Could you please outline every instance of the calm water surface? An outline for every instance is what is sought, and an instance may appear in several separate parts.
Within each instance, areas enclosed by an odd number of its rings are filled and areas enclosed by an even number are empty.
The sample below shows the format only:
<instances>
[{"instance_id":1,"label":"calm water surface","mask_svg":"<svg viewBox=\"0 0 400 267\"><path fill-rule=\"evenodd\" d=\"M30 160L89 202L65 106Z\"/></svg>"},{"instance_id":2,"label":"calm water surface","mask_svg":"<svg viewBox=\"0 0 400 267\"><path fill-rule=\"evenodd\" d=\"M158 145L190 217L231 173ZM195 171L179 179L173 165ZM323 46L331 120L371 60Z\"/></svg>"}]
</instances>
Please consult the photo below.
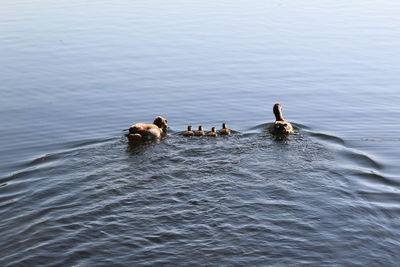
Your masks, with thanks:
<instances>
[{"instance_id":1,"label":"calm water surface","mask_svg":"<svg viewBox=\"0 0 400 267\"><path fill-rule=\"evenodd\" d=\"M396 1L251 1L119 1L99 0L89 1L5 0L0 11L0 266L88 266L92 265L167 266L229 266L304 265L397 266L400 261L400 168L398 164L400 153L400 3ZM128 146L123 130L135 122L151 122L157 114L169 119L170 133L161 143L132 148ZM267 132L268 123L273 122L272 105L278 101L283 104L285 116L295 124L297 132L286 141L276 141ZM183 138L179 133L189 125L220 126L225 120L236 133L228 138Z\"/></svg>"}]
</instances>

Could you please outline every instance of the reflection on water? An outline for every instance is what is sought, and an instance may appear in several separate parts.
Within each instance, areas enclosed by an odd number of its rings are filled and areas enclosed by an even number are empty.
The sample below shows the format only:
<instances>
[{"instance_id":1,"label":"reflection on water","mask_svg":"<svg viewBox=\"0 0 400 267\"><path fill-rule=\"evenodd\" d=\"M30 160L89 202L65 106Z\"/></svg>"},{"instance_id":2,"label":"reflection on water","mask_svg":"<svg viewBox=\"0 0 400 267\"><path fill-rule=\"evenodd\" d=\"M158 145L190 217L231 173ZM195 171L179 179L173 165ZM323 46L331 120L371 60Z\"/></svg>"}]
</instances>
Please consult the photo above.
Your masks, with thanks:
<instances>
[{"instance_id":1,"label":"reflection on water","mask_svg":"<svg viewBox=\"0 0 400 267\"><path fill-rule=\"evenodd\" d=\"M400 5L394 1L337 3L329 0L312 3L285 1L164 1L152 0L141 3L129 1L60 1L52 3L48 1L5 0L0 11L0 74L0 120L2 125L0 133L0 265L222 265L375 265L396 266L399 261L399 166L399 70L400 41L398 37ZM157 115L166 116L172 131L160 142L129 148L123 130L136 122L150 122ZM266 130L273 120L272 105L278 101L283 104L285 117L293 123L297 132L287 140L275 140ZM179 133L189 125L219 126L226 121L235 132L232 136L215 138L184 138Z\"/></svg>"}]
</instances>

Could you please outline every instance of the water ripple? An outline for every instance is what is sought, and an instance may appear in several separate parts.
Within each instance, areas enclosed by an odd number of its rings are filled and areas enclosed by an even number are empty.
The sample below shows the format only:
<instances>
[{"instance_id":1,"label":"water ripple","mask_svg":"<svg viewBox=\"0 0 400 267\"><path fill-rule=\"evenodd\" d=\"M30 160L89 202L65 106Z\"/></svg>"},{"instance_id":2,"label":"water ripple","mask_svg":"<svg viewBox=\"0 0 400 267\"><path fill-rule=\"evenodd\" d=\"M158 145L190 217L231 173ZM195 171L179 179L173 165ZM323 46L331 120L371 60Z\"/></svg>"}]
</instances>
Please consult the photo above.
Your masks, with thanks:
<instances>
[{"instance_id":1,"label":"water ripple","mask_svg":"<svg viewBox=\"0 0 400 267\"><path fill-rule=\"evenodd\" d=\"M298 133L283 142L275 141L262 127L253 127L250 134L237 132L230 138L183 138L176 132L158 144L146 144L132 152L124 138L95 139L79 142L60 152L46 154L21 165L22 169L1 180L8 185L0 187L2 211L10 216L0 224L4 228L2 240L7 240L17 233L20 238L2 248L9 253L2 262L20 264L50 262L54 264L82 264L98 262L107 263L111 247L115 259L121 262L136 261L144 265L161 263L169 265L173 262L188 263L195 259L213 263L222 262L229 264L251 261L258 265L269 255L268 262L273 263L271 259L285 253L292 259L305 264L317 261L327 264L335 262L338 254L355 257L359 253L370 251L372 246L362 246L362 242L370 242L378 237L386 237L390 245L398 244L395 235L386 227L375 228L385 220L391 220L399 211L395 188L398 184L396 178L381 173L382 166L364 153L344 146L340 139L297 128ZM339 245L350 238L357 249L357 254L340 249ZM374 253L382 254L386 246L380 243L373 246ZM129 257L125 252L133 250ZM221 255L230 256L229 261ZM12 212L16 209L20 210L18 214ZM26 255L22 258L17 251Z\"/></svg>"}]
</instances>

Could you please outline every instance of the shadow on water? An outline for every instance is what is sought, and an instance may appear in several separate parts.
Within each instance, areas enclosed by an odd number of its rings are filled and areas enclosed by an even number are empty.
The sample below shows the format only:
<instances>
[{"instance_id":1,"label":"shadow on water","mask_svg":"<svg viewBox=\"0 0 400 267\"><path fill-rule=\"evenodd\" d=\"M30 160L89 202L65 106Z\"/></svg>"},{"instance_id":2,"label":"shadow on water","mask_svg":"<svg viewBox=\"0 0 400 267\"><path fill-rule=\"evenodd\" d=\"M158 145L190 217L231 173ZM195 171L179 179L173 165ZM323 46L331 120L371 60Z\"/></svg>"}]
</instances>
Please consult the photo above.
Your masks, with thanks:
<instances>
[{"instance_id":1,"label":"shadow on water","mask_svg":"<svg viewBox=\"0 0 400 267\"><path fill-rule=\"evenodd\" d=\"M294 124L296 133L279 142L267 132L269 124L261 124L230 136L210 137L182 137L178 131L170 131L167 137L157 143L147 142L139 146L131 147L124 136L67 143L63 151L47 154L21 164L18 170L0 180L0 206L4 218L0 224L3 233L0 238L3 248L1 264L30 264L42 262L53 265L63 265L105 263L111 260L123 264L134 262L140 265L172 264L187 265L202 262L231 265L244 262L256 265L272 264L284 254L288 264L306 263L333 264L362 264L371 249L389 261L397 262L393 248L381 242L370 243L377 236L384 237L387 244L398 243L399 237L391 229L399 225L392 220L400 209L391 198L399 183L396 178L385 175L381 164L365 153L345 146L341 138L313 131L306 126Z\"/></svg>"},{"instance_id":2,"label":"shadow on water","mask_svg":"<svg viewBox=\"0 0 400 267\"><path fill-rule=\"evenodd\" d=\"M269 122L271 123L265 123L257 125L248 129L247 132L253 132L265 131L273 125L273 122ZM303 130L307 130L311 129L307 126L303 124L291 122L292 125L295 130L296 131Z\"/></svg>"},{"instance_id":3,"label":"shadow on water","mask_svg":"<svg viewBox=\"0 0 400 267\"><path fill-rule=\"evenodd\" d=\"M159 143L163 141L164 140L160 140L152 141L148 140L137 144L133 144L128 142L126 150L126 152L133 156L134 155L141 155L145 153L149 150L154 146L159 144Z\"/></svg>"}]
</instances>

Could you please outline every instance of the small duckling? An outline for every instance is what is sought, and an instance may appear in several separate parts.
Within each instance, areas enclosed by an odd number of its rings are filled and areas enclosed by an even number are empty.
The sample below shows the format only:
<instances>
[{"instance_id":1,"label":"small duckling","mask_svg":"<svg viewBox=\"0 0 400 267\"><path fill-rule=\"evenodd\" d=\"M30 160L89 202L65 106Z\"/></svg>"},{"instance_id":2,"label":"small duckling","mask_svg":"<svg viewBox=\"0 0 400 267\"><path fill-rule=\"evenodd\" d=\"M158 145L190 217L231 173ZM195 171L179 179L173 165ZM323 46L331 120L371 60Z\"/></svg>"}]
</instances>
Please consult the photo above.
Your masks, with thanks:
<instances>
[{"instance_id":1,"label":"small duckling","mask_svg":"<svg viewBox=\"0 0 400 267\"><path fill-rule=\"evenodd\" d=\"M212 127L210 132L207 133L207 136L217 137L218 135L218 133L216 131L216 127Z\"/></svg>"},{"instance_id":2,"label":"small duckling","mask_svg":"<svg viewBox=\"0 0 400 267\"><path fill-rule=\"evenodd\" d=\"M231 131L228 127L227 129L227 124L225 121L222 125L222 129L220 131L219 129L219 134L222 135L231 135Z\"/></svg>"},{"instance_id":3,"label":"small duckling","mask_svg":"<svg viewBox=\"0 0 400 267\"><path fill-rule=\"evenodd\" d=\"M187 131L183 132L183 136L194 136L194 132L192 130L192 126L190 125L188 126L187 127Z\"/></svg>"},{"instance_id":4,"label":"small duckling","mask_svg":"<svg viewBox=\"0 0 400 267\"><path fill-rule=\"evenodd\" d=\"M279 103L275 103L273 109L273 110L276 120L269 130L272 134L279 135L286 135L294 133L293 127L290 122L284 119L282 112L282 105Z\"/></svg>"},{"instance_id":5,"label":"small duckling","mask_svg":"<svg viewBox=\"0 0 400 267\"><path fill-rule=\"evenodd\" d=\"M198 128L198 130L194 131L194 135L197 136L204 136L205 134L204 130L203 125L200 125Z\"/></svg>"}]
</instances>

